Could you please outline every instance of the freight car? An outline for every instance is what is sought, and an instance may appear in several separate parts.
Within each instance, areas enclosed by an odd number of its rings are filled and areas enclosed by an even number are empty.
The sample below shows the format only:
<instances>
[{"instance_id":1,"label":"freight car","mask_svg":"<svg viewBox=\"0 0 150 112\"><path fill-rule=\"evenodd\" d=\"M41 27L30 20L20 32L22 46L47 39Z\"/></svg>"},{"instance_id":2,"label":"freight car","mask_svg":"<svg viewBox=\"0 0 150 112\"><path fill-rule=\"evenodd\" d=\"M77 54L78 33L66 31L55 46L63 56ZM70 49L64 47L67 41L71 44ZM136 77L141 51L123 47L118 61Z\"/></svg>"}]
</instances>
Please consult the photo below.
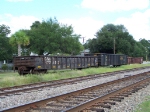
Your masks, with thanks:
<instances>
[{"instance_id":1,"label":"freight car","mask_svg":"<svg viewBox=\"0 0 150 112\"><path fill-rule=\"evenodd\" d=\"M127 60L128 60L128 64L142 64L143 62L143 57L128 57Z\"/></svg>"},{"instance_id":2,"label":"freight car","mask_svg":"<svg viewBox=\"0 0 150 112\"><path fill-rule=\"evenodd\" d=\"M115 67L115 66L126 65L128 60L127 59L127 55L119 54L113 54L99 53L95 53L93 54L85 54L85 56L97 56L98 58L98 66L110 66L111 65Z\"/></svg>"},{"instance_id":3,"label":"freight car","mask_svg":"<svg viewBox=\"0 0 150 112\"><path fill-rule=\"evenodd\" d=\"M30 73L34 74L35 73L46 73L48 69L49 70L53 70L66 69L79 69L91 67L97 67L98 65L98 58L94 56L63 56L16 56L18 57L14 57L13 61L14 65L14 70L18 70L18 72L21 76L22 75Z\"/></svg>"},{"instance_id":4,"label":"freight car","mask_svg":"<svg viewBox=\"0 0 150 112\"><path fill-rule=\"evenodd\" d=\"M98 54L85 54L85 56L20 56L14 57L13 61L14 65L14 70L18 70L18 72L21 76L22 75L30 73L34 74L35 73L46 73L48 69L49 70L53 70L66 69L81 69L90 67L107 66L111 65L114 66L118 66L122 65L127 64L127 57L126 55L112 54L100 53L96 53Z\"/></svg>"}]
</instances>

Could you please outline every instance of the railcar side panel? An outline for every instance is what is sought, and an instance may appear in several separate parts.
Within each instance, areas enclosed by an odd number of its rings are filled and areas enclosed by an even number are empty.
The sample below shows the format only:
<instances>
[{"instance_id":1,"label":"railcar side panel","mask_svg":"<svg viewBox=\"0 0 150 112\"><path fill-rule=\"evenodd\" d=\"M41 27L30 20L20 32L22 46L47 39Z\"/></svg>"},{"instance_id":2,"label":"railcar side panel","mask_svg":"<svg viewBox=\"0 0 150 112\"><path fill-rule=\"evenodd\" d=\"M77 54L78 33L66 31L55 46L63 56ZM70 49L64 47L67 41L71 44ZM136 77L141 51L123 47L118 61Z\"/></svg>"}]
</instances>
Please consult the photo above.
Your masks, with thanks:
<instances>
[{"instance_id":1,"label":"railcar side panel","mask_svg":"<svg viewBox=\"0 0 150 112\"><path fill-rule=\"evenodd\" d=\"M143 63L143 57L127 57L128 63L129 64L139 64Z\"/></svg>"}]
</instances>

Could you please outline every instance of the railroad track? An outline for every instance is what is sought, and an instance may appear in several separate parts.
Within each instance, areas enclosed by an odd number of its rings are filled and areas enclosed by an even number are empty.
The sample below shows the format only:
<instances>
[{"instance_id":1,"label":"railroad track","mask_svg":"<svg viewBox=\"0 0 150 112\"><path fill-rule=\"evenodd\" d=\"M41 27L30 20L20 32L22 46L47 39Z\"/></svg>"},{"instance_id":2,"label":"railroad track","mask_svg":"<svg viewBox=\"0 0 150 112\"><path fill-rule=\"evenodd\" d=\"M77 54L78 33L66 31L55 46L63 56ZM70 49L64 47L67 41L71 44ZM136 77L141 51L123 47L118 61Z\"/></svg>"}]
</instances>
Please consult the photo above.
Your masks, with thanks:
<instances>
[{"instance_id":1,"label":"railroad track","mask_svg":"<svg viewBox=\"0 0 150 112\"><path fill-rule=\"evenodd\" d=\"M127 70L117 71L113 72L103 73L101 75L99 74L92 75L79 77L75 78L64 79L60 80L52 81L37 83L25 85L19 86L10 87L4 88L0 88L0 97L3 97L1 98L8 96L10 94L18 95L19 94L15 94L21 92L26 92L34 90L39 90L37 89L41 90L41 88L52 87L62 86L62 85L74 83L80 82L84 80L88 80L93 79L93 80L101 77L107 77L112 76L118 74L120 74L132 71L136 71L145 69L150 68L150 67L141 67L143 68L138 68ZM130 76L130 74L128 75L124 75L126 76Z\"/></svg>"},{"instance_id":2,"label":"railroad track","mask_svg":"<svg viewBox=\"0 0 150 112\"><path fill-rule=\"evenodd\" d=\"M58 112L62 111L67 112L78 112L76 111L88 112L95 111L104 112L105 108L110 108L112 107L110 106L115 104L115 101L120 101L125 97L126 97L134 92L135 92L149 84L150 80L150 73L146 72L148 73L144 73L124 78L102 84L87 88L72 92L64 94L58 96L52 97L34 102L26 104L27 105L22 105L15 107L4 109L1 111L12 112L24 111L27 112L39 112L43 111L54 112Z\"/></svg>"}]
</instances>

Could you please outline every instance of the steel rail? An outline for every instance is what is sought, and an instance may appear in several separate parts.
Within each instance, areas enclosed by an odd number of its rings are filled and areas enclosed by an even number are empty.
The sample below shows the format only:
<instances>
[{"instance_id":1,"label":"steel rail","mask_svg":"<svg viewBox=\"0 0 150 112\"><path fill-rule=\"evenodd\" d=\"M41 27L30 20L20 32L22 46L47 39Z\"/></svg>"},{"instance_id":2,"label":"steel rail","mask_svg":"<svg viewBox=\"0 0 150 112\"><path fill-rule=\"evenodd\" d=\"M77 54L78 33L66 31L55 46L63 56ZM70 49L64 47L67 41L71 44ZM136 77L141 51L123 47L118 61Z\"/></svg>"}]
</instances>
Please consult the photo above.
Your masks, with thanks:
<instances>
[{"instance_id":1,"label":"steel rail","mask_svg":"<svg viewBox=\"0 0 150 112\"><path fill-rule=\"evenodd\" d=\"M80 111L84 112L84 110L92 110L92 106L94 105L95 106L99 104L97 103L103 103L110 99L110 98L114 98L112 97L116 98L120 96L125 93L127 96L129 92L129 94L130 94L138 90L139 89L141 89L140 83L141 84L145 83L146 84L141 86L143 86L148 85L150 81L150 77L149 77L145 79L143 79L140 81L126 87L115 91L105 95L101 97L98 97L96 98L81 104L75 107L64 110L63 112L75 112ZM122 97L121 99L123 99Z\"/></svg>"}]
</instances>

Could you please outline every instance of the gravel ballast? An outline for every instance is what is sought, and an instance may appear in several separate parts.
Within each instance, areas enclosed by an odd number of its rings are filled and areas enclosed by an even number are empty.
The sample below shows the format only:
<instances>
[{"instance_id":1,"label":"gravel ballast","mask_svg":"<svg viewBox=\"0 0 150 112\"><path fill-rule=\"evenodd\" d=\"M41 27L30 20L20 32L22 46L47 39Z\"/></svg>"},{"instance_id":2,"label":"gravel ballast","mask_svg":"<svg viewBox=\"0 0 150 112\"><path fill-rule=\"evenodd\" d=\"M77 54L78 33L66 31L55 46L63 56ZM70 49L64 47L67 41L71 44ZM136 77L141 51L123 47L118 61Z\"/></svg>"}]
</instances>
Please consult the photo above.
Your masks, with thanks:
<instances>
[{"instance_id":1,"label":"gravel ballast","mask_svg":"<svg viewBox=\"0 0 150 112\"><path fill-rule=\"evenodd\" d=\"M147 96L150 96L150 85L148 85L148 86L144 88L139 90L138 92L134 93L133 94L129 96L124 98L125 99L120 102L116 102L116 105L112 106L113 107L109 110L104 110L107 112L133 112L138 108L139 104L149 99L147 99Z\"/></svg>"}]
</instances>

